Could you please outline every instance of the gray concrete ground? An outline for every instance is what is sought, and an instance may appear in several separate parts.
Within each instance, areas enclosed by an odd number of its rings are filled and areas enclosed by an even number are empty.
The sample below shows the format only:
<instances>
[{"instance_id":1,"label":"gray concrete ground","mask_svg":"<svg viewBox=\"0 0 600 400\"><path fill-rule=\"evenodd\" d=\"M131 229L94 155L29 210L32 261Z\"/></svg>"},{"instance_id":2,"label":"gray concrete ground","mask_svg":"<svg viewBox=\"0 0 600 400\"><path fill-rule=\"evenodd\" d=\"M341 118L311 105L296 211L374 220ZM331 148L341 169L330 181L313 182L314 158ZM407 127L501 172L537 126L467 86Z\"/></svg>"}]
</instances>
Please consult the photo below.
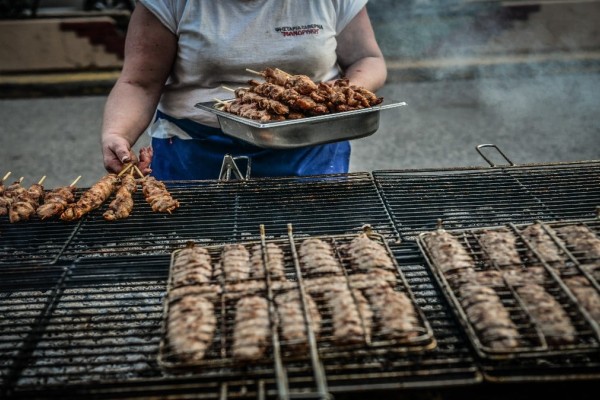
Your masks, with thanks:
<instances>
[{"instance_id":1,"label":"gray concrete ground","mask_svg":"<svg viewBox=\"0 0 600 400\"><path fill-rule=\"evenodd\" d=\"M475 151L476 144L495 143L517 164L536 162L567 162L600 158L600 30L596 22L600 16L600 2L543 7L522 18L509 15L495 3L482 11L431 13L436 7L408 10L400 5L407 3L384 0L372 0L372 16L377 34L390 66L390 80L379 93L389 101L406 101L408 106L382 111L379 130L372 136L354 141L351 171L488 165ZM81 174L80 186L90 186L104 173L99 142L102 112L111 78L100 74L95 77L67 74L66 80L59 76L33 78L0 75L0 90L11 91L11 98L0 99L0 176L12 170L12 178L24 176L27 184L47 174L46 187L68 184ZM47 97L16 98L22 87ZM47 95L79 93L96 95L53 97ZM143 136L135 149L150 142Z\"/></svg>"}]
</instances>

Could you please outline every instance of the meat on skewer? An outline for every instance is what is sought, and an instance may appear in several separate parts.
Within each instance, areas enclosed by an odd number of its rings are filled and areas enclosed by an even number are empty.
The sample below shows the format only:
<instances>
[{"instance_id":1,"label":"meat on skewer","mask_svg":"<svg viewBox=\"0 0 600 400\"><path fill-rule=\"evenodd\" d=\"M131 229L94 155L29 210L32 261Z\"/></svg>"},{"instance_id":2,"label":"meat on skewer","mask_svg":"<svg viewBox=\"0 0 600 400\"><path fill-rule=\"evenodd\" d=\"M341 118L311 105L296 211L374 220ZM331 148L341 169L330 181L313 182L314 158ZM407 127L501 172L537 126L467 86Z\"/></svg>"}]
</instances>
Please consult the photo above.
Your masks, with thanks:
<instances>
[{"instance_id":1,"label":"meat on skewer","mask_svg":"<svg viewBox=\"0 0 600 400\"><path fill-rule=\"evenodd\" d=\"M118 182L118 178L116 174L107 174L86 191L82 195L76 203L69 204L65 210L60 216L61 220L68 221L74 221L79 219L88 213L100 207L111 195L114 191Z\"/></svg>"},{"instance_id":2,"label":"meat on skewer","mask_svg":"<svg viewBox=\"0 0 600 400\"><path fill-rule=\"evenodd\" d=\"M216 327L216 319L212 302L200 294L188 294L171 303L169 307L169 311L167 323L169 345L175 355L185 362L195 362L203 359L207 351L211 345Z\"/></svg>"},{"instance_id":3,"label":"meat on skewer","mask_svg":"<svg viewBox=\"0 0 600 400\"><path fill-rule=\"evenodd\" d=\"M270 323L268 305L267 300L259 296L245 296L236 303L236 310L234 326L232 352L235 359L249 361L259 360L264 354L270 342Z\"/></svg>"},{"instance_id":4,"label":"meat on skewer","mask_svg":"<svg viewBox=\"0 0 600 400\"><path fill-rule=\"evenodd\" d=\"M163 182L157 180L151 176L147 176L141 180L142 184L142 190L147 202L148 202L154 212L166 212L170 213L180 206L180 203L171 196Z\"/></svg>"},{"instance_id":5,"label":"meat on skewer","mask_svg":"<svg viewBox=\"0 0 600 400\"><path fill-rule=\"evenodd\" d=\"M588 312L593 319L598 323L600 323L600 295L585 276L574 276L573 277L565 278L564 281L579 302Z\"/></svg>"},{"instance_id":6,"label":"meat on skewer","mask_svg":"<svg viewBox=\"0 0 600 400\"><path fill-rule=\"evenodd\" d=\"M477 284L465 284L458 289L459 299L462 306L469 320L480 336L483 343L493 349L502 349L506 350L515 348L520 345L520 335L515 324L511 319L508 311L502 303L500 298L495 291L491 288Z\"/></svg>"},{"instance_id":7,"label":"meat on skewer","mask_svg":"<svg viewBox=\"0 0 600 400\"><path fill-rule=\"evenodd\" d=\"M467 251L456 238L446 231L441 228L425 236L424 240L435 263L443 272L447 272L455 270L468 269L474 268L474 261Z\"/></svg>"},{"instance_id":8,"label":"meat on skewer","mask_svg":"<svg viewBox=\"0 0 600 400\"><path fill-rule=\"evenodd\" d=\"M365 330L365 325L362 320L360 310L351 291L348 288L345 283L338 285L325 293L325 298L331 313L333 325L333 332L332 334L334 342L341 344L352 344L365 343L368 339L370 332L370 325ZM368 320L366 324L371 324Z\"/></svg>"},{"instance_id":9,"label":"meat on skewer","mask_svg":"<svg viewBox=\"0 0 600 400\"><path fill-rule=\"evenodd\" d=\"M575 342L576 338L576 331L568 315L559 302L541 286L536 284L528 284L515 289L523 302L526 309L540 329L549 343L556 344L566 344Z\"/></svg>"},{"instance_id":10,"label":"meat on skewer","mask_svg":"<svg viewBox=\"0 0 600 400\"><path fill-rule=\"evenodd\" d=\"M129 174L126 174L121 177L121 183L112 202L110 203L109 208L103 215L104 219L108 221L113 221L127 218L133 210L134 203L132 194L137 191L137 183L133 175Z\"/></svg>"},{"instance_id":11,"label":"meat on skewer","mask_svg":"<svg viewBox=\"0 0 600 400\"><path fill-rule=\"evenodd\" d=\"M9 172L5 174L5 175L0 181L0 198L3 197L5 189L4 183L6 180L11 174L10 170Z\"/></svg>"},{"instance_id":12,"label":"meat on skewer","mask_svg":"<svg viewBox=\"0 0 600 400\"><path fill-rule=\"evenodd\" d=\"M524 238L543 260L545 262L550 266L556 269L563 269L565 266L565 257L563 256L559 247L553 240L551 236L545 231L540 223L530 225L520 232ZM527 254L532 260L536 260L537 256L534 252L528 249Z\"/></svg>"},{"instance_id":13,"label":"meat on skewer","mask_svg":"<svg viewBox=\"0 0 600 400\"><path fill-rule=\"evenodd\" d=\"M69 186L58 187L45 194L43 203L37 208L36 213L40 219L45 220L58 216L65 210L67 206L75 201L75 192L76 188L73 183Z\"/></svg>"},{"instance_id":14,"label":"meat on skewer","mask_svg":"<svg viewBox=\"0 0 600 400\"><path fill-rule=\"evenodd\" d=\"M174 260L171 273L172 277L172 284L174 288L182 286L210 283L213 271L211 256L205 248L198 246L192 246L184 249L179 252Z\"/></svg>"},{"instance_id":15,"label":"meat on skewer","mask_svg":"<svg viewBox=\"0 0 600 400\"><path fill-rule=\"evenodd\" d=\"M224 275L225 281L234 282L243 281L249 279L252 267L248 250L241 244L228 244L223 247L221 254L219 263L215 271L215 278Z\"/></svg>"},{"instance_id":16,"label":"meat on skewer","mask_svg":"<svg viewBox=\"0 0 600 400\"><path fill-rule=\"evenodd\" d=\"M275 297L279 319L280 328L282 333L282 338L293 352L304 352L308 347L307 320L305 317L304 310L299 291L294 290L280 294ZM321 329L321 316L315 302L308 293L306 297L307 311L310 317L311 324L309 329L314 333L315 337L319 336Z\"/></svg>"},{"instance_id":17,"label":"meat on skewer","mask_svg":"<svg viewBox=\"0 0 600 400\"><path fill-rule=\"evenodd\" d=\"M384 246L371 239L365 234L361 234L354 239L346 246L346 250L350 258L351 264L354 270L358 272L363 271L368 271L371 269L380 268L390 270L394 270L395 268L393 262Z\"/></svg>"},{"instance_id":18,"label":"meat on skewer","mask_svg":"<svg viewBox=\"0 0 600 400\"><path fill-rule=\"evenodd\" d=\"M323 274L334 274L341 275L343 272L342 267L334 255L331 245L325 241L317 238L310 238L303 241L298 251L301 266L308 277Z\"/></svg>"},{"instance_id":19,"label":"meat on skewer","mask_svg":"<svg viewBox=\"0 0 600 400\"><path fill-rule=\"evenodd\" d=\"M568 225L556 229L560 236L574 251L576 257L583 260L584 262L593 261L598 262L600 259L600 240L591 229L584 225Z\"/></svg>"},{"instance_id":20,"label":"meat on skewer","mask_svg":"<svg viewBox=\"0 0 600 400\"><path fill-rule=\"evenodd\" d=\"M274 243L266 243L267 262L266 269L268 272L271 279L281 279L285 277L284 262L284 254L280 247ZM252 255L250 259L252 270L252 278L265 278L265 267L263 261L263 253L261 244L257 244L252 247Z\"/></svg>"},{"instance_id":21,"label":"meat on skewer","mask_svg":"<svg viewBox=\"0 0 600 400\"><path fill-rule=\"evenodd\" d=\"M144 175L148 175L151 171L151 164L153 156L153 151L152 147L141 147L139 153L139 157L138 168L142 173Z\"/></svg>"},{"instance_id":22,"label":"meat on skewer","mask_svg":"<svg viewBox=\"0 0 600 400\"><path fill-rule=\"evenodd\" d=\"M512 232L504 228L496 230L488 230L479 235L478 239L484 252L484 256L499 267L503 269L516 268L522 264L516 243L516 237Z\"/></svg>"},{"instance_id":23,"label":"meat on skewer","mask_svg":"<svg viewBox=\"0 0 600 400\"><path fill-rule=\"evenodd\" d=\"M9 218L11 223L29 220L35 214L37 209L44 194L44 189L42 185L45 175L39 183L31 185L27 190L20 193L13 201L10 206L9 213Z\"/></svg>"},{"instance_id":24,"label":"meat on skewer","mask_svg":"<svg viewBox=\"0 0 600 400\"><path fill-rule=\"evenodd\" d=\"M21 183L24 177L22 177L17 181L6 187L3 194L0 198L0 215L7 215L10 209L11 204L13 203L18 196L26 192L26 189L21 186Z\"/></svg>"}]
</instances>

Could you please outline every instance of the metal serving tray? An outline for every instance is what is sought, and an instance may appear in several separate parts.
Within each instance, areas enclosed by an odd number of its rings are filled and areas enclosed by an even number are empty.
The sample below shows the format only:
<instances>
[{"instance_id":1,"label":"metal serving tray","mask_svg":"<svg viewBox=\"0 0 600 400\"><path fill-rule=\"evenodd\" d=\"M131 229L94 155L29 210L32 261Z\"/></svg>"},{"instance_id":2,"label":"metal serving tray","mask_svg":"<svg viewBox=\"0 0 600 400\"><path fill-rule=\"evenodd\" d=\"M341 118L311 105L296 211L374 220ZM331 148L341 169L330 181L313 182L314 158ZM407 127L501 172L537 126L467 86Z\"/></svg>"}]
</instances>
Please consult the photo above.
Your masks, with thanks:
<instances>
[{"instance_id":1,"label":"metal serving tray","mask_svg":"<svg viewBox=\"0 0 600 400\"><path fill-rule=\"evenodd\" d=\"M362 109L310 117L294 120L279 121L262 123L257 121L241 117L215 108L216 102L196 103L195 107L214 113L217 117L221 128L224 133L262 148L287 149L361 138L368 136L376 132L379 126L380 111L406 105L406 102L393 102Z\"/></svg>"}]
</instances>

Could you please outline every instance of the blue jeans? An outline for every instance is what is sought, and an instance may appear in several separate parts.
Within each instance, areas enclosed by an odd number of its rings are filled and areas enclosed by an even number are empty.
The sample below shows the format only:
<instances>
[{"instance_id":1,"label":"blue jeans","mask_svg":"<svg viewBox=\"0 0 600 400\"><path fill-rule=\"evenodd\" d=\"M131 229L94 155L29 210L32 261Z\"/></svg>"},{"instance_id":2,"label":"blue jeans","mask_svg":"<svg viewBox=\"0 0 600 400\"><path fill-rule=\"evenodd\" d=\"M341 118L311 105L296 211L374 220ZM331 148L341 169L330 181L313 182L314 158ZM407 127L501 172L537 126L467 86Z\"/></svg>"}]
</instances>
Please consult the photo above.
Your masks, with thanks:
<instances>
[{"instance_id":1,"label":"blue jeans","mask_svg":"<svg viewBox=\"0 0 600 400\"><path fill-rule=\"evenodd\" d=\"M222 165L223 158L227 153L234 157L247 155L251 160L251 177L296 176L342 173L348 173L351 149L349 141L284 150L264 149L225 135L220 129L207 126L185 119L176 119L158 111L157 118L162 118L172 122L191 136L192 140L186 140L175 137L167 139L152 138L152 145L154 154L152 164L152 175L161 180L198 180L217 179Z\"/></svg>"}]
</instances>

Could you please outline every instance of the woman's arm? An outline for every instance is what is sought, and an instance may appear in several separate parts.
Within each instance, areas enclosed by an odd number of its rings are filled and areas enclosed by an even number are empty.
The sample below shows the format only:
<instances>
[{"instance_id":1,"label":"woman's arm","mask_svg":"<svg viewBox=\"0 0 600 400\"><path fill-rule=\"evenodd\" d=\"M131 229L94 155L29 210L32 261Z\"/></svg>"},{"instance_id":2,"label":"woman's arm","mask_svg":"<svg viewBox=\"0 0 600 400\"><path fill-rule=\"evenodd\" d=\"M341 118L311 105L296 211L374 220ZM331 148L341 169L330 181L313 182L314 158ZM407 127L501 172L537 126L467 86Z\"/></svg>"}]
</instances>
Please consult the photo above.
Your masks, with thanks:
<instances>
[{"instance_id":1,"label":"woman's arm","mask_svg":"<svg viewBox=\"0 0 600 400\"><path fill-rule=\"evenodd\" d=\"M364 7L343 30L337 38L338 43L337 48L338 62L344 71L344 75L355 85L362 86L372 91L375 91L384 85L387 75L387 71L383 55L377 43L369 17L367 13L366 7Z\"/></svg>"},{"instance_id":2,"label":"woman's arm","mask_svg":"<svg viewBox=\"0 0 600 400\"><path fill-rule=\"evenodd\" d=\"M131 148L152 120L164 85L170 73L177 49L177 37L171 32L146 8L138 3L130 19L125 45L125 60L121 74L108 97L105 107L102 130L102 148L105 168L110 172L119 172L122 168L122 164L132 161L134 157Z\"/></svg>"}]
</instances>

